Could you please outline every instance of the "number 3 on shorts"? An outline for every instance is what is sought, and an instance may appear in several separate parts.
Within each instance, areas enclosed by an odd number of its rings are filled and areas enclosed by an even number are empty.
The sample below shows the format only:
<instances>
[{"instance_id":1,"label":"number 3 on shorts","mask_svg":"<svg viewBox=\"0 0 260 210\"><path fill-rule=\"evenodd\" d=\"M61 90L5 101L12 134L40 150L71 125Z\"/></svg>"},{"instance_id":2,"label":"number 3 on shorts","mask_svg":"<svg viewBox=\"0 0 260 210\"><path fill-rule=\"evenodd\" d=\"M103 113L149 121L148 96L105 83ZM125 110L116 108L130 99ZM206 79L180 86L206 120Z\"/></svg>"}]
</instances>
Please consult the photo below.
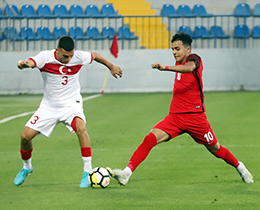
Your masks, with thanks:
<instances>
[{"instance_id":1,"label":"number 3 on shorts","mask_svg":"<svg viewBox=\"0 0 260 210\"><path fill-rule=\"evenodd\" d=\"M31 121L29 122L34 125L35 123L36 125L36 123L39 119L39 117L38 116L34 116L34 119Z\"/></svg>"},{"instance_id":2,"label":"number 3 on shorts","mask_svg":"<svg viewBox=\"0 0 260 210\"><path fill-rule=\"evenodd\" d=\"M212 133L211 132L210 130L209 132L204 135L204 137L207 141L208 142L214 141L213 140L214 138Z\"/></svg>"}]
</instances>

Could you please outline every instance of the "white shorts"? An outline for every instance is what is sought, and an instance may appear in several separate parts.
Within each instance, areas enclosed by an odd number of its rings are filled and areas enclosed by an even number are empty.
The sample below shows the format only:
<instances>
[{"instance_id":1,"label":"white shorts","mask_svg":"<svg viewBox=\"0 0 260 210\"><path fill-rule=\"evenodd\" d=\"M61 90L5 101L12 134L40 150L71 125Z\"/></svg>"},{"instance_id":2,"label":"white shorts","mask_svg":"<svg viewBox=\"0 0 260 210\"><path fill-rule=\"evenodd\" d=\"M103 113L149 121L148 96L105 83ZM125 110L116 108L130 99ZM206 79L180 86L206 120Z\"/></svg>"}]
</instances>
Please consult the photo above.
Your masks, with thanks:
<instances>
[{"instance_id":1,"label":"white shorts","mask_svg":"<svg viewBox=\"0 0 260 210\"><path fill-rule=\"evenodd\" d=\"M74 131L71 125L72 122L75 117L79 117L80 118L86 122L86 118L85 117L83 108L81 103L75 103L75 105L68 107L58 107L40 106L38 109L25 125L26 126L40 132L39 136L40 135L48 137L50 137L51 134L54 128L57 124L61 122L73 133Z\"/></svg>"}]
</instances>

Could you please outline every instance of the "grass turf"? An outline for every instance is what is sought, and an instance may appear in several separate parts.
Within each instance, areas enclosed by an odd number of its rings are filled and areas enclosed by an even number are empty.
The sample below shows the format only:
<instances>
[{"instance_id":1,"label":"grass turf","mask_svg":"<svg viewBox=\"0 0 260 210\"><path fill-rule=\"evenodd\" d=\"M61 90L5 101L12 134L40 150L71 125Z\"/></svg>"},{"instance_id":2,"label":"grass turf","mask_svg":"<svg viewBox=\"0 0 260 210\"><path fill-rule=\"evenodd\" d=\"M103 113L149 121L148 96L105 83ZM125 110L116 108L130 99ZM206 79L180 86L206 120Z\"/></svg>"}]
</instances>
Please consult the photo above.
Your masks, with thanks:
<instances>
[{"instance_id":1,"label":"grass turf","mask_svg":"<svg viewBox=\"0 0 260 210\"><path fill-rule=\"evenodd\" d=\"M235 169L213 156L202 146L195 143L189 136L185 134L174 139L167 143L163 143L155 147L146 159L133 174L127 186L121 188L113 179L107 189L80 189L78 186L82 176L83 168L77 137L69 132L62 124L58 124L50 138L37 137L33 140L34 148L32 161L34 168L33 174L27 177L23 185L17 187L12 182L22 166L19 150L19 138L25 124L30 116L15 119L0 125L1 134L0 161L1 168L0 209L112 209L203 209L251 209L260 209L259 162L260 131L259 127L260 105L260 92L211 92L205 94L206 100L207 116L220 143L228 148L239 160L243 161L253 175L256 182L252 185L244 184ZM108 94L101 97L84 102L84 108L88 122L87 127L92 142L93 166L109 166L113 168L124 168L128 162L132 154L152 127L168 113L172 93L156 93L154 94ZM18 96L0 96L0 120L15 114L36 110L41 99L39 95L33 96L22 95Z\"/></svg>"}]
</instances>

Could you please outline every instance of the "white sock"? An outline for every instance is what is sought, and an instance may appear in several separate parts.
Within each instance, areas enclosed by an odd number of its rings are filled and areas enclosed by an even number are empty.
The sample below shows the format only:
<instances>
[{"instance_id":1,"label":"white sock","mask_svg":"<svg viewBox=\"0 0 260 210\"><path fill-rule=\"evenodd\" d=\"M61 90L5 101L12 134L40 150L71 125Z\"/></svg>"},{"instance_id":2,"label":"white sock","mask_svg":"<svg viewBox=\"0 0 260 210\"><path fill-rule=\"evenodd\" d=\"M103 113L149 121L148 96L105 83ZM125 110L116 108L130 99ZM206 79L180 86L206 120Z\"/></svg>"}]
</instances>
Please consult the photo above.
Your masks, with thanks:
<instances>
[{"instance_id":1,"label":"white sock","mask_svg":"<svg viewBox=\"0 0 260 210\"><path fill-rule=\"evenodd\" d=\"M32 158L25 160L23 160L23 168L28 169L32 168L31 159Z\"/></svg>"},{"instance_id":2,"label":"white sock","mask_svg":"<svg viewBox=\"0 0 260 210\"><path fill-rule=\"evenodd\" d=\"M84 165L84 172L90 172L92 170L92 166L91 161L92 161L92 157L82 157Z\"/></svg>"},{"instance_id":3,"label":"white sock","mask_svg":"<svg viewBox=\"0 0 260 210\"><path fill-rule=\"evenodd\" d=\"M123 171L127 179L131 179L130 178L132 174L132 173L131 169L127 166Z\"/></svg>"}]
</instances>

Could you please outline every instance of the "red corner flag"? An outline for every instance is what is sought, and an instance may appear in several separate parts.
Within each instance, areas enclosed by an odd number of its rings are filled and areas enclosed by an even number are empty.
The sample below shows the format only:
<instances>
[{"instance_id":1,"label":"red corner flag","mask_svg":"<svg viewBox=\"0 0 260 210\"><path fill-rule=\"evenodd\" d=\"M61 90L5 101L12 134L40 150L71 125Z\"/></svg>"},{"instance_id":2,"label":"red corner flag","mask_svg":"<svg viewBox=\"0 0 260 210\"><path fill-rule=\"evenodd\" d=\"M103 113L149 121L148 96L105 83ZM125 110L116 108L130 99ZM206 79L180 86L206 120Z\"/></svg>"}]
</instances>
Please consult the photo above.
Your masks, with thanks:
<instances>
[{"instance_id":1,"label":"red corner flag","mask_svg":"<svg viewBox=\"0 0 260 210\"><path fill-rule=\"evenodd\" d=\"M110 50L111 54L116 58L118 57L118 46L116 33L113 38L113 40Z\"/></svg>"}]
</instances>

